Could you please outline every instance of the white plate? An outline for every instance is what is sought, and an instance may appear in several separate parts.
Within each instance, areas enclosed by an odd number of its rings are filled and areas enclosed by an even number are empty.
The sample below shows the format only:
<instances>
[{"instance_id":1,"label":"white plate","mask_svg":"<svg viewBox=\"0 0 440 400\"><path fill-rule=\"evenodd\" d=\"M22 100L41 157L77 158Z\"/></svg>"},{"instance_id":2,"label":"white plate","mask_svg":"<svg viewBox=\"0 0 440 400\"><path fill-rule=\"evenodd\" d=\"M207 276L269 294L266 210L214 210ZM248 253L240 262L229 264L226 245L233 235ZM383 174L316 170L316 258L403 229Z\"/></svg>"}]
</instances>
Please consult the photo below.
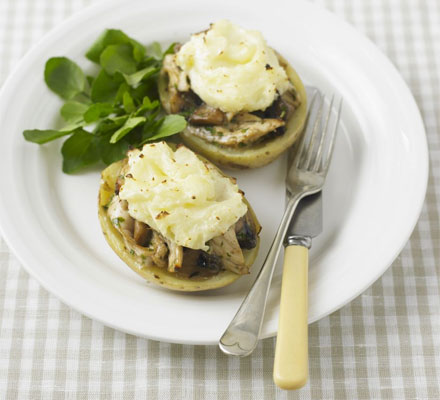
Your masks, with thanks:
<instances>
[{"instance_id":1,"label":"white plate","mask_svg":"<svg viewBox=\"0 0 440 400\"><path fill-rule=\"evenodd\" d=\"M0 220L4 238L28 271L48 290L75 309L110 326L136 335L176 343L215 344L236 311L253 280L271 241L284 206L284 158L265 168L235 174L263 224L261 252L252 273L227 288L208 293L190 294L175 293L147 284L123 264L107 245L100 230L96 214L96 202L100 171L95 169L76 176L64 175L61 171L60 143L52 143L41 147L24 141L22 134L23 129L51 127L58 123L60 100L47 89L43 81L44 62L51 56L65 55L90 68L82 54L103 29L111 27L122 29L144 43L156 40L166 43L185 40L190 33L202 30L211 22L224 17L250 28L259 29L270 44L283 54L297 70L304 80L329 93L334 92L344 97L343 129L339 136L333 163L324 192L324 231L314 243L311 255L309 301L309 321L313 322L344 305L371 285L389 266L407 241L414 227L421 209L427 184L428 166L427 147L424 129L417 107L405 83L386 57L367 39L347 24L326 11L308 3L272 1L263 6L251 0L210 2L196 1L174 3L169 0L156 2L115 0L103 2L78 14L47 35L21 62L2 89L0 100L0 137L2 184L0 199ZM262 337L275 335L277 328L278 304L281 270L274 275Z\"/></svg>"}]
</instances>

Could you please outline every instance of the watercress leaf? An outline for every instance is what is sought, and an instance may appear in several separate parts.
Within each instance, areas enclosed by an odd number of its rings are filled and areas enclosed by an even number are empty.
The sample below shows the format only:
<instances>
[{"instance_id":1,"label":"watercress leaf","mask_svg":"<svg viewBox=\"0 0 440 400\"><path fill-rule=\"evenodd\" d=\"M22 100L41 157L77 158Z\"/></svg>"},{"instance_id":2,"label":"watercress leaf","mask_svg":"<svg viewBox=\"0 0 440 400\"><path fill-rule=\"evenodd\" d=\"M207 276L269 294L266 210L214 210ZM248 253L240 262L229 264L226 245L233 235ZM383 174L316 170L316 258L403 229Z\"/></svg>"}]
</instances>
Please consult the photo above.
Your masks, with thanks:
<instances>
[{"instance_id":1,"label":"watercress leaf","mask_svg":"<svg viewBox=\"0 0 440 400\"><path fill-rule=\"evenodd\" d=\"M87 110L89 106L81 102L70 100L65 103L60 109L60 113L65 121L70 123L74 123L82 120L84 114Z\"/></svg>"},{"instance_id":2,"label":"watercress leaf","mask_svg":"<svg viewBox=\"0 0 440 400\"><path fill-rule=\"evenodd\" d=\"M135 40L126 35L125 33L119 30L113 29L107 29L102 33L86 53L86 57L90 60L96 63L99 63L101 54L107 46L111 45L120 44L131 44L133 51L133 55L136 61L140 61L144 58L145 52L145 47Z\"/></svg>"},{"instance_id":3,"label":"watercress leaf","mask_svg":"<svg viewBox=\"0 0 440 400\"><path fill-rule=\"evenodd\" d=\"M136 109L133 99L128 91L126 91L123 96L123 104L125 111L129 114L135 111Z\"/></svg>"},{"instance_id":4,"label":"watercress leaf","mask_svg":"<svg viewBox=\"0 0 440 400\"><path fill-rule=\"evenodd\" d=\"M115 45L108 45L105 49L101 54L100 59L100 64L105 70L108 74L112 75L116 72L120 72L124 74L132 74L136 72L137 66L136 60L133 57L133 50L131 45L127 44L119 44Z\"/></svg>"},{"instance_id":5,"label":"watercress leaf","mask_svg":"<svg viewBox=\"0 0 440 400\"><path fill-rule=\"evenodd\" d=\"M114 111L114 107L111 104L107 103L94 103L85 111L84 115L84 119L86 123L91 123L96 121L103 117L105 117L109 115Z\"/></svg>"},{"instance_id":6,"label":"watercress leaf","mask_svg":"<svg viewBox=\"0 0 440 400\"><path fill-rule=\"evenodd\" d=\"M159 108L160 104L159 100L154 100L152 103L148 96L145 96L143 99L142 104L139 106L134 115L136 116L140 116L146 113L146 112L155 110Z\"/></svg>"},{"instance_id":7,"label":"watercress leaf","mask_svg":"<svg viewBox=\"0 0 440 400\"><path fill-rule=\"evenodd\" d=\"M173 54L174 52L175 47L177 43L173 42L175 43L173 43L167 48L163 54L163 57L162 58L169 54Z\"/></svg>"},{"instance_id":8,"label":"watercress leaf","mask_svg":"<svg viewBox=\"0 0 440 400\"><path fill-rule=\"evenodd\" d=\"M185 118L179 115L175 114L170 114L172 115L168 115L164 118L162 123L156 132L153 136L149 137L147 141L152 141L167 137L175 134L180 132L185 129L187 123L186 122Z\"/></svg>"},{"instance_id":9,"label":"watercress leaf","mask_svg":"<svg viewBox=\"0 0 440 400\"><path fill-rule=\"evenodd\" d=\"M127 83L131 86L137 86L143 79L147 79L151 76L156 73L161 69L158 67L149 66L129 75L127 74L123 74L124 77Z\"/></svg>"},{"instance_id":10,"label":"watercress leaf","mask_svg":"<svg viewBox=\"0 0 440 400\"><path fill-rule=\"evenodd\" d=\"M63 132L72 132L77 129L80 128L82 128L85 124L85 123L83 119L73 122L70 122L68 123L60 129L59 130Z\"/></svg>"},{"instance_id":11,"label":"watercress leaf","mask_svg":"<svg viewBox=\"0 0 440 400\"><path fill-rule=\"evenodd\" d=\"M157 100L151 101L149 97L147 96L143 97L142 106L149 110L152 110L156 108L160 105L160 102Z\"/></svg>"},{"instance_id":12,"label":"watercress leaf","mask_svg":"<svg viewBox=\"0 0 440 400\"><path fill-rule=\"evenodd\" d=\"M115 132L118 128L122 126L128 118L128 114L123 116L115 117L110 117L100 121L94 129L93 132L96 136L102 136ZM107 138L108 142L109 138Z\"/></svg>"},{"instance_id":13,"label":"watercress leaf","mask_svg":"<svg viewBox=\"0 0 440 400\"><path fill-rule=\"evenodd\" d=\"M108 138L104 138L100 143L101 160L107 165L119 160L123 159L125 157L130 145L128 141L124 138L116 143L112 144L108 142Z\"/></svg>"},{"instance_id":14,"label":"watercress leaf","mask_svg":"<svg viewBox=\"0 0 440 400\"><path fill-rule=\"evenodd\" d=\"M162 51L161 46L158 42L154 42L149 45L146 47L147 55L155 59L156 60L162 60Z\"/></svg>"},{"instance_id":15,"label":"watercress leaf","mask_svg":"<svg viewBox=\"0 0 440 400\"><path fill-rule=\"evenodd\" d=\"M140 62L144 59L145 55L145 48L143 47L133 46L133 55L134 59L138 62Z\"/></svg>"},{"instance_id":16,"label":"watercress leaf","mask_svg":"<svg viewBox=\"0 0 440 400\"><path fill-rule=\"evenodd\" d=\"M65 57L55 57L50 59L46 62L44 74L45 81L50 89L64 99L71 99L84 90L86 81L85 75L81 69L77 64Z\"/></svg>"},{"instance_id":17,"label":"watercress leaf","mask_svg":"<svg viewBox=\"0 0 440 400\"><path fill-rule=\"evenodd\" d=\"M147 123L144 124L142 131L141 141L140 141L139 145L142 145L149 141L149 140L158 130L162 123L164 119L164 117L162 118L156 119L158 112L154 112L148 119Z\"/></svg>"},{"instance_id":18,"label":"watercress leaf","mask_svg":"<svg viewBox=\"0 0 440 400\"><path fill-rule=\"evenodd\" d=\"M117 116L109 117L109 119L115 123L117 125L121 126L128 120L129 116L130 115L120 115L122 116Z\"/></svg>"},{"instance_id":19,"label":"watercress leaf","mask_svg":"<svg viewBox=\"0 0 440 400\"><path fill-rule=\"evenodd\" d=\"M122 104L123 102L123 97L124 93L130 90L130 86L124 81L120 86L114 100L114 104Z\"/></svg>"},{"instance_id":20,"label":"watercress leaf","mask_svg":"<svg viewBox=\"0 0 440 400\"><path fill-rule=\"evenodd\" d=\"M158 93L157 86L155 80L151 79L147 79L149 80L143 81L137 86L138 87L132 89L130 92L132 96L136 101L140 103L142 102L144 97L147 96L151 99L155 99L158 98Z\"/></svg>"},{"instance_id":21,"label":"watercress leaf","mask_svg":"<svg viewBox=\"0 0 440 400\"><path fill-rule=\"evenodd\" d=\"M39 144L43 144L69 134L71 133L71 131L51 130L42 130L35 129L31 130L26 130L22 133L24 137L27 141Z\"/></svg>"},{"instance_id":22,"label":"watercress leaf","mask_svg":"<svg viewBox=\"0 0 440 400\"><path fill-rule=\"evenodd\" d=\"M157 60L154 58L150 56L147 56L143 58L144 59L140 62L140 66L142 66L138 69L141 69L149 67L161 67L161 60Z\"/></svg>"},{"instance_id":23,"label":"watercress leaf","mask_svg":"<svg viewBox=\"0 0 440 400\"><path fill-rule=\"evenodd\" d=\"M117 94L123 78L118 74L114 76L109 75L105 70L101 70L93 82L91 90L91 97L93 102L112 103L114 100Z\"/></svg>"},{"instance_id":24,"label":"watercress leaf","mask_svg":"<svg viewBox=\"0 0 440 400\"><path fill-rule=\"evenodd\" d=\"M146 121L146 118L142 117L132 117L127 119L123 126L120 128L115 132L113 134L110 140L110 143L115 143L125 136L126 135L133 129Z\"/></svg>"},{"instance_id":25,"label":"watercress leaf","mask_svg":"<svg viewBox=\"0 0 440 400\"><path fill-rule=\"evenodd\" d=\"M70 174L75 172L82 168L100 161L100 153L98 143L98 139L92 134L82 129L79 129L72 134L64 143L61 150L63 157L63 172Z\"/></svg>"}]
</instances>

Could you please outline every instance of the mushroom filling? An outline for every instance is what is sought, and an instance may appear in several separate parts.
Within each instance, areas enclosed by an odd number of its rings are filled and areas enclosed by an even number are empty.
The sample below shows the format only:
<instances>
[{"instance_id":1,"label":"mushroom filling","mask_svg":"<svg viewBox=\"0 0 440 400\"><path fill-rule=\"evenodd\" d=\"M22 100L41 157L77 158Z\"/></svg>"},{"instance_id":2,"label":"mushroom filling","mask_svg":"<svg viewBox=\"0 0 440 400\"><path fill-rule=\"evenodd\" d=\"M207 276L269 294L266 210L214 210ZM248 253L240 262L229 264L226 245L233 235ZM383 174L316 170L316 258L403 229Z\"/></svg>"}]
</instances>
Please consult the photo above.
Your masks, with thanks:
<instances>
[{"instance_id":1,"label":"mushroom filling","mask_svg":"<svg viewBox=\"0 0 440 400\"><path fill-rule=\"evenodd\" d=\"M209 251L196 250L181 246L169 240L146 224L131 217L128 211L128 202L119 198L119 191L122 177L116 182L115 193L107 208L108 215L113 225L121 235L128 252L139 259L143 265L148 266L154 265L186 278L203 278L215 275L224 270L228 270L241 275L249 273L249 266L246 265L243 251L256 247L258 233L249 211L242 217L222 235L212 239L207 243Z\"/></svg>"},{"instance_id":2,"label":"mushroom filling","mask_svg":"<svg viewBox=\"0 0 440 400\"><path fill-rule=\"evenodd\" d=\"M250 112L226 113L203 102L191 89L189 77L176 63L176 54L168 54L163 60L163 73L167 75L168 83L166 88L167 94L167 102L163 105L168 113L179 113L185 116L188 122L187 132L213 143L223 146L235 148L254 144L284 134L287 122L301 103L300 97L292 83L289 89L282 94L277 96L271 105L264 110ZM176 46L175 52L180 48Z\"/></svg>"}]
</instances>

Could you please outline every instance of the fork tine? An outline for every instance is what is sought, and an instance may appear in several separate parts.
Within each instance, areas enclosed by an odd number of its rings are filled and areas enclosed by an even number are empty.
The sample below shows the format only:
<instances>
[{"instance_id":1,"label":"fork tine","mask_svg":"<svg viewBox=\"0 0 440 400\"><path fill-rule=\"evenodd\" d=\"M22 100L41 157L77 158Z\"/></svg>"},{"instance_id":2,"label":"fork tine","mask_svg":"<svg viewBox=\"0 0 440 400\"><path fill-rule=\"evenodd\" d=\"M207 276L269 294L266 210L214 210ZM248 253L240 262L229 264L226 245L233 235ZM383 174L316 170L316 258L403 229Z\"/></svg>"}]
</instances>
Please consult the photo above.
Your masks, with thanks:
<instances>
[{"instance_id":1,"label":"fork tine","mask_svg":"<svg viewBox=\"0 0 440 400\"><path fill-rule=\"evenodd\" d=\"M337 133L341 115L343 99L342 101L342 97L340 100L336 118L335 126L331 135L330 142L328 146L328 149L324 165L322 171L324 175L326 175L328 171L333 152L334 148L336 135Z\"/></svg>"},{"instance_id":2,"label":"fork tine","mask_svg":"<svg viewBox=\"0 0 440 400\"><path fill-rule=\"evenodd\" d=\"M306 137L310 135L307 134L309 130L307 127L308 127L308 122L311 116L310 110L311 111L312 109L317 97L320 97L320 94L317 90L313 95L313 96L310 102L309 111L306 120L305 125L306 129L305 130L301 136L301 140L297 149L295 159L296 157L296 167L298 167L301 161L307 153L304 152L304 151L306 147Z\"/></svg>"},{"instance_id":3,"label":"fork tine","mask_svg":"<svg viewBox=\"0 0 440 400\"><path fill-rule=\"evenodd\" d=\"M313 153L314 143L319 130L319 128L321 124L322 116L324 105L325 100L324 96L320 96L320 103L319 108L316 115L310 140L306 154L305 164L304 168L308 169L310 164Z\"/></svg>"},{"instance_id":4,"label":"fork tine","mask_svg":"<svg viewBox=\"0 0 440 400\"><path fill-rule=\"evenodd\" d=\"M315 161L312 170L315 172L317 172L321 163L323 148L327 135L327 131L333 107L334 100L335 96L333 95L330 102L329 109L326 116L319 144L315 158Z\"/></svg>"}]
</instances>

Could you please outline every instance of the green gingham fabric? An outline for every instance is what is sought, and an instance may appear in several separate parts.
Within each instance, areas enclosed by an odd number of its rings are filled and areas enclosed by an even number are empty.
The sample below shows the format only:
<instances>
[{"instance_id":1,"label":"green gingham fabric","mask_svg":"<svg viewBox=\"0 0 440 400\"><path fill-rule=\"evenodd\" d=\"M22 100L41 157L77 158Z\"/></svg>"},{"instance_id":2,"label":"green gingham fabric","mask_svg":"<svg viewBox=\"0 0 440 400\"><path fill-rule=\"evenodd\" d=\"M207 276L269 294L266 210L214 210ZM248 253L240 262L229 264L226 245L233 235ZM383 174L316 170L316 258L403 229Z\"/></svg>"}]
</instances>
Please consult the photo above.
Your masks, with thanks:
<instances>
[{"instance_id":1,"label":"green gingham fabric","mask_svg":"<svg viewBox=\"0 0 440 400\"><path fill-rule=\"evenodd\" d=\"M430 155L430 171L428 192L420 219L410 240L392 266L374 285L344 308L311 325L309 331L310 381L303 389L293 392L278 390L272 380L275 339L262 340L253 355L242 359L224 356L215 346L193 346L162 343L128 335L104 326L70 309L45 290L26 273L4 242L0 238L0 399L11 399L205 399L440 399L440 330L439 315L440 237L439 233L440 187L440 2L436 0L317 0L313 2L333 11L371 38L396 66L409 86L420 108L427 131ZM0 0L0 84L4 81L20 59L45 33L71 15L94 2L89 0Z\"/></svg>"}]
</instances>

